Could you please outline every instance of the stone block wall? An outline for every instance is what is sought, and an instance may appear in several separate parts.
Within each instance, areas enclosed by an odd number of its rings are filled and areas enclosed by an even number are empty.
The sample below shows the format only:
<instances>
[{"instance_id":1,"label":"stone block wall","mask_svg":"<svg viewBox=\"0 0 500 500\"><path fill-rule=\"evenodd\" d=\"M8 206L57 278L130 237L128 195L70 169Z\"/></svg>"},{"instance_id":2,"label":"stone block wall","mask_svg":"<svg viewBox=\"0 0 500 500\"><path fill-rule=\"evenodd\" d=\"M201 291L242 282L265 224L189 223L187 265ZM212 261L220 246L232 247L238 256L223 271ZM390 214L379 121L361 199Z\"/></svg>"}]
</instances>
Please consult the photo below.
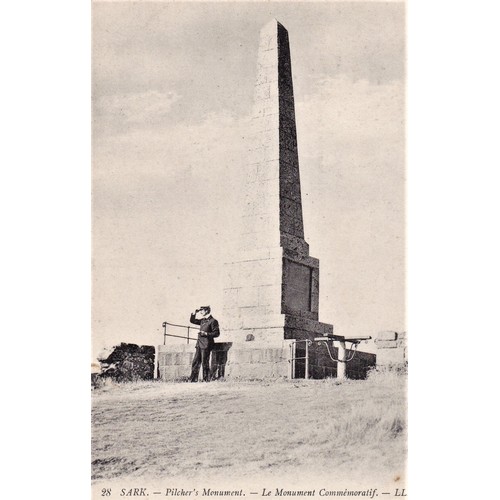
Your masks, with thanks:
<instances>
[{"instance_id":1,"label":"stone block wall","mask_svg":"<svg viewBox=\"0 0 500 500\"><path fill-rule=\"evenodd\" d=\"M195 342L190 344L174 345L160 345L158 348L158 361L157 368L158 378L167 381L184 381L188 379L191 373L191 367L195 352ZM213 379L223 378L225 375L226 366L228 359L228 352L231 347L231 343L223 342L218 342L215 346L212 352L210 365L211 369L211 375Z\"/></svg>"},{"instance_id":2,"label":"stone block wall","mask_svg":"<svg viewBox=\"0 0 500 500\"><path fill-rule=\"evenodd\" d=\"M243 342L248 333L254 333L257 339L263 339L266 345L273 344L280 345L283 339L282 330L280 335L278 329L283 326L283 318L281 313L282 275L282 248L254 249L240 257L241 260L225 263L225 269L226 281L223 293L224 337L228 342ZM256 333L252 330L260 330Z\"/></svg>"},{"instance_id":3,"label":"stone block wall","mask_svg":"<svg viewBox=\"0 0 500 500\"><path fill-rule=\"evenodd\" d=\"M191 344L173 345L162 345L158 346L158 365L157 363L158 378L167 381L179 381L186 380L189 378L191 371L191 366L195 351L195 342Z\"/></svg>"},{"instance_id":4,"label":"stone block wall","mask_svg":"<svg viewBox=\"0 0 500 500\"><path fill-rule=\"evenodd\" d=\"M241 348L237 344L228 352L228 361L226 367L226 376L232 379L259 380L273 378L284 378L289 376L290 365L288 361L289 357L289 349L288 344L285 340L280 347L247 347Z\"/></svg>"},{"instance_id":5,"label":"stone block wall","mask_svg":"<svg viewBox=\"0 0 500 500\"><path fill-rule=\"evenodd\" d=\"M266 346L251 340L242 344L216 343L211 360L211 372L214 379L222 378L252 380L261 380L277 378L287 378L291 376L290 351L291 340L283 340L280 346ZM189 378L195 348L194 344L186 345L158 346L158 378L167 381L183 381ZM309 349L309 379L320 379L337 376L337 367L338 349L329 342L330 352L334 360L330 358L325 342L313 342ZM349 379L366 379L369 369L375 366L376 357L374 354L357 351L353 359L347 363L346 374ZM295 378L305 378L305 360L296 360L295 371ZM302 358L305 354L305 343L299 342L296 348L295 357Z\"/></svg>"},{"instance_id":6,"label":"stone block wall","mask_svg":"<svg viewBox=\"0 0 500 500\"><path fill-rule=\"evenodd\" d=\"M233 347L232 342L216 343L211 356L211 374L214 379L226 377L233 379L261 379L287 377L289 372L289 365L288 361L289 349L287 341L282 341L282 345L278 347L267 347L263 346L255 347L254 343L245 343L245 348ZM187 345L162 345L158 347L158 378L167 381L185 381L190 377L191 367L195 351L195 343Z\"/></svg>"},{"instance_id":7,"label":"stone block wall","mask_svg":"<svg viewBox=\"0 0 500 500\"><path fill-rule=\"evenodd\" d=\"M287 377L289 372L289 365L288 361L289 349L287 341L282 341L282 345L278 347L235 347L230 343L216 343L211 355L211 374L214 379L226 377L233 379L261 379ZM185 381L190 377L191 367L195 351L195 343L188 345L171 345L158 347L158 378L167 381Z\"/></svg>"},{"instance_id":8,"label":"stone block wall","mask_svg":"<svg viewBox=\"0 0 500 500\"><path fill-rule=\"evenodd\" d=\"M375 344L377 348L377 367L399 367L404 366L408 363L407 346L407 337L406 332L384 331L385 332L380 332L375 340Z\"/></svg>"}]
</instances>

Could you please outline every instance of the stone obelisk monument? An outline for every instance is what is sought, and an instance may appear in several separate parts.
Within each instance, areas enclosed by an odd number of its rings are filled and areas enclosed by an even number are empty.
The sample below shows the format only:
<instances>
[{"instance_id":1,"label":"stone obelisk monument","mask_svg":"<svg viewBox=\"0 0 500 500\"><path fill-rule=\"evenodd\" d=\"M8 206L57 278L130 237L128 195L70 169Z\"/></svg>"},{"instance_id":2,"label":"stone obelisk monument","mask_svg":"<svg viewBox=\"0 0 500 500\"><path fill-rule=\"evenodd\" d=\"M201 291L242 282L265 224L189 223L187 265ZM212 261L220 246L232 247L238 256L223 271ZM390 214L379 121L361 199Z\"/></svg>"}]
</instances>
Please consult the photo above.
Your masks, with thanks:
<instances>
[{"instance_id":1,"label":"stone obelisk monument","mask_svg":"<svg viewBox=\"0 0 500 500\"><path fill-rule=\"evenodd\" d=\"M239 228L238 249L225 267L224 308L220 317L221 333L211 354L212 373L214 377L253 379L284 376L322 378L345 373L345 364L338 369L339 350L330 342L304 342L333 332L333 325L318 322L319 302L319 260L309 255L309 247L304 237L297 139L290 51L287 30L275 19L261 29L251 135L248 144L248 155L241 167L245 183L244 210ZM194 343L181 345L170 344L158 346L158 375L164 380L184 380L189 376L194 353ZM366 378L367 369L375 364L375 355L358 352L356 360L349 364L351 378Z\"/></svg>"},{"instance_id":2,"label":"stone obelisk monument","mask_svg":"<svg viewBox=\"0 0 500 500\"><path fill-rule=\"evenodd\" d=\"M274 19L261 29L259 48L252 127L248 158L244 165L246 178L244 208L240 231L239 250L233 261L226 263L226 283L224 291L224 339L233 343L229 364L239 363L236 351L243 349L259 350L286 349L290 339L310 339L333 331L333 326L318 321L319 291L319 260L309 255L309 247L304 237L298 153L290 50L287 30ZM252 358L243 356L246 364L251 359L261 359L258 354ZM262 360L275 355L264 352Z\"/></svg>"}]
</instances>

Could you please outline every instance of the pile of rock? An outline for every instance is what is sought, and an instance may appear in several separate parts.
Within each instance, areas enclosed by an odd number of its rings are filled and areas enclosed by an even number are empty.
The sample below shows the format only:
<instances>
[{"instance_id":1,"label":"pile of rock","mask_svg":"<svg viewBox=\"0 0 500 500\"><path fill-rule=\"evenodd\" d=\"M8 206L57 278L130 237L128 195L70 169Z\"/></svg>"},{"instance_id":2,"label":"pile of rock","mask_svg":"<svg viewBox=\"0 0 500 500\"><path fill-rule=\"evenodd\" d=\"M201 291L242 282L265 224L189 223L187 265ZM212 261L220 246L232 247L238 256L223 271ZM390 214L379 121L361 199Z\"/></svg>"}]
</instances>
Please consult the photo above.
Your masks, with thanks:
<instances>
[{"instance_id":1,"label":"pile of rock","mask_svg":"<svg viewBox=\"0 0 500 500\"><path fill-rule=\"evenodd\" d=\"M134 344L122 343L114 347L111 352L98 359L101 366L100 378L111 378L117 382L121 382L143 380L151 380L154 378L155 360L155 347L145 345L141 346Z\"/></svg>"}]
</instances>

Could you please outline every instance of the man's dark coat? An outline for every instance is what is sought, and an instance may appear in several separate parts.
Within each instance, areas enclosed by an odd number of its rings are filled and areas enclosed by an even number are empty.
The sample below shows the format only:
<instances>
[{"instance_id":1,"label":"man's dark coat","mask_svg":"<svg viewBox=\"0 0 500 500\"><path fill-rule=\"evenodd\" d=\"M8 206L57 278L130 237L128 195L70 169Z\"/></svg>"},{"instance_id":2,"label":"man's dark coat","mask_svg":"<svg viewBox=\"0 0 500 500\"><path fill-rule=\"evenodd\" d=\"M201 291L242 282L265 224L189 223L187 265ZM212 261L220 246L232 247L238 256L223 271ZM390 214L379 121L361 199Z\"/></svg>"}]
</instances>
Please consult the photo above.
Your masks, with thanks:
<instances>
[{"instance_id":1,"label":"man's dark coat","mask_svg":"<svg viewBox=\"0 0 500 500\"><path fill-rule=\"evenodd\" d=\"M195 314L191 314L190 321L192 323L200 326L200 332L198 335L198 340L196 346L202 349L212 349L214 344L214 338L219 336L220 334L218 321L210 315L209 317L200 319L196 319Z\"/></svg>"}]
</instances>

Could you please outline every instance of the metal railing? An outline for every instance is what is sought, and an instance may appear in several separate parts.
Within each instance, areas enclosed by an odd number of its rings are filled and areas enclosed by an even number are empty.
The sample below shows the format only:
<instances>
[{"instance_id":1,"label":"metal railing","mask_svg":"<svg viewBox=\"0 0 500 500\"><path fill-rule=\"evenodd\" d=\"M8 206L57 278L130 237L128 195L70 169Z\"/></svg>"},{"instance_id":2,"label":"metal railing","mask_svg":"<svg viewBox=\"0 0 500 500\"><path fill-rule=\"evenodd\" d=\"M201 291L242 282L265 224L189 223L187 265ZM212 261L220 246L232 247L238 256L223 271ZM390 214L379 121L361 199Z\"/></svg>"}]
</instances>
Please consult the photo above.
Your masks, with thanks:
<instances>
[{"instance_id":1,"label":"metal railing","mask_svg":"<svg viewBox=\"0 0 500 500\"><path fill-rule=\"evenodd\" d=\"M169 337L173 337L187 339L187 343L188 345L190 340L196 340L195 338L191 337L190 336L190 331L195 329L196 333L200 331L199 327L188 326L186 325L181 325L170 323L165 321L162 325L164 329L164 345L166 345L166 338ZM182 328L187 330L187 336L174 335L174 334L167 333L167 326L170 326L178 328Z\"/></svg>"},{"instance_id":2,"label":"metal railing","mask_svg":"<svg viewBox=\"0 0 500 500\"><path fill-rule=\"evenodd\" d=\"M312 341L307 339L305 340L295 340L290 343L290 357L288 361L290 364L290 378L293 379L295 378L296 369L295 360L305 360L305 379L309 379L309 346L312 345ZM305 356L301 357L296 357L296 345L301 342L305 342Z\"/></svg>"},{"instance_id":3,"label":"metal railing","mask_svg":"<svg viewBox=\"0 0 500 500\"><path fill-rule=\"evenodd\" d=\"M337 378L346 378L346 364L354 359L359 344L363 341L371 340L371 336L352 338L347 338L343 336L329 334L323 337L315 338L314 341L308 339L300 340L295 340L290 343L290 358L288 361L290 364L290 378L295 378L296 370L295 361L300 360L305 360L305 368L304 378L309 380L309 347L315 342L325 342L329 357L332 361L337 363ZM328 344L329 341L339 341L338 355L338 359L334 358ZM297 343L305 342L305 356L296 357L296 349ZM346 342L351 343L351 349L346 349Z\"/></svg>"}]
</instances>

